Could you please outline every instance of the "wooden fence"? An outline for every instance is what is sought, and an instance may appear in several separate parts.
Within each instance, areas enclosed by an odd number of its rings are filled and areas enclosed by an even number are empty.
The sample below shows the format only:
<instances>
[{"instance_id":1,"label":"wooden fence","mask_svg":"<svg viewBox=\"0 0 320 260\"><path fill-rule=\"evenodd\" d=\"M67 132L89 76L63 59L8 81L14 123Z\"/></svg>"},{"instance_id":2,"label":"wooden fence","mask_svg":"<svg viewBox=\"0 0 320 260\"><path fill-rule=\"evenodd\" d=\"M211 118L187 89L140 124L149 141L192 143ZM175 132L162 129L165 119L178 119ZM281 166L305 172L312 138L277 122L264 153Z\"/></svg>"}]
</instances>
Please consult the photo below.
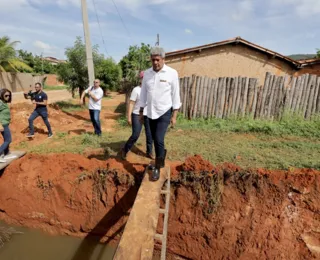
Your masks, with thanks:
<instances>
[{"instance_id":1,"label":"wooden fence","mask_svg":"<svg viewBox=\"0 0 320 260\"><path fill-rule=\"evenodd\" d=\"M256 78L238 77L223 77L214 79L206 77L202 77L196 76L180 78L180 93L182 105L181 110L184 116L190 119L199 117L204 118L218 118L241 117L249 116L253 118L280 119L285 113L294 113L302 116L307 119L320 112L320 77L313 75L306 74L299 77L283 76L277 76L267 73L264 84L261 86Z\"/></svg>"}]
</instances>

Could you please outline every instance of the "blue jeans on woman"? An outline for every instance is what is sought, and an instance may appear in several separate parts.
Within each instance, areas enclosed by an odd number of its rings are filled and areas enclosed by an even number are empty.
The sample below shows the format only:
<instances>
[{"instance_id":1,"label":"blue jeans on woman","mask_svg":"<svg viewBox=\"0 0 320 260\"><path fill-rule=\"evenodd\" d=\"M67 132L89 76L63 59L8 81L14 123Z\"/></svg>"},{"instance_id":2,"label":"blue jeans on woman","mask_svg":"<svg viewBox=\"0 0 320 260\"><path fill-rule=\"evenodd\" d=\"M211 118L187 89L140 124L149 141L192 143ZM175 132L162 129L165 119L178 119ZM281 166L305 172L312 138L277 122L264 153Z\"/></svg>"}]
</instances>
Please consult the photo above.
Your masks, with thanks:
<instances>
[{"instance_id":1,"label":"blue jeans on woman","mask_svg":"<svg viewBox=\"0 0 320 260\"><path fill-rule=\"evenodd\" d=\"M165 113L165 114L161 116L157 119L153 120L149 118L150 127L152 135L152 137L154 141L156 157L159 158L164 158L165 156L165 147L164 140L167 129L170 124L172 112L172 108Z\"/></svg>"},{"instance_id":2,"label":"blue jeans on woman","mask_svg":"<svg viewBox=\"0 0 320 260\"><path fill-rule=\"evenodd\" d=\"M126 153L128 153L131 149L138 139L140 135L142 129L142 125L139 119L139 115L133 114L132 112L131 116L132 126L132 134L126 143L124 147L125 154ZM144 118L144 122L146 138L147 154L152 154L152 142L153 142L150 128L149 124L149 120L145 115Z\"/></svg>"},{"instance_id":3,"label":"blue jeans on woman","mask_svg":"<svg viewBox=\"0 0 320 260\"><path fill-rule=\"evenodd\" d=\"M93 125L94 129L94 133L99 136L101 136L102 131L101 131L100 114L100 110L94 110L90 109L89 112L91 121Z\"/></svg>"},{"instance_id":4,"label":"blue jeans on woman","mask_svg":"<svg viewBox=\"0 0 320 260\"><path fill-rule=\"evenodd\" d=\"M1 133L3 137L4 141L0 147L0 155L5 154L3 155L7 155L9 152L9 146L12 141L11 132L9 128L9 125L3 125L4 131L2 132Z\"/></svg>"}]
</instances>

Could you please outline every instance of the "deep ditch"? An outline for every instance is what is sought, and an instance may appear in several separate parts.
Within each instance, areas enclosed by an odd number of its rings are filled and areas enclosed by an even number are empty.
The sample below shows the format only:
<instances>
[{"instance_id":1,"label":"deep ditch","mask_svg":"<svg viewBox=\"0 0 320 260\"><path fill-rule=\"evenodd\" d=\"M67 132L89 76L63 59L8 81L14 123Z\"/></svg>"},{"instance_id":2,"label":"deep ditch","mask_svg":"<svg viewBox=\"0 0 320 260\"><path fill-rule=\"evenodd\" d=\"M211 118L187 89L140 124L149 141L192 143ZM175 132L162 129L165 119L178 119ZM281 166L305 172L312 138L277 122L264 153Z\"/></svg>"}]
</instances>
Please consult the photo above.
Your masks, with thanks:
<instances>
[{"instance_id":1,"label":"deep ditch","mask_svg":"<svg viewBox=\"0 0 320 260\"><path fill-rule=\"evenodd\" d=\"M237 166L230 164L214 166L199 156L194 156L187 159L182 165L172 168L172 191L168 230L168 252L189 259L320 259L320 207L319 196L320 172L309 169L292 169L288 171L269 171L260 169L244 170ZM142 179L142 175L145 165L125 163L112 158L105 162L92 159L90 160L80 155L66 154L39 155L29 154L10 165L0 179L0 219L12 224L41 229L51 234L63 234L82 237L90 235L103 242L118 242L129 214ZM162 220L157 227L161 230Z\"/></svg>"}]
</instances>

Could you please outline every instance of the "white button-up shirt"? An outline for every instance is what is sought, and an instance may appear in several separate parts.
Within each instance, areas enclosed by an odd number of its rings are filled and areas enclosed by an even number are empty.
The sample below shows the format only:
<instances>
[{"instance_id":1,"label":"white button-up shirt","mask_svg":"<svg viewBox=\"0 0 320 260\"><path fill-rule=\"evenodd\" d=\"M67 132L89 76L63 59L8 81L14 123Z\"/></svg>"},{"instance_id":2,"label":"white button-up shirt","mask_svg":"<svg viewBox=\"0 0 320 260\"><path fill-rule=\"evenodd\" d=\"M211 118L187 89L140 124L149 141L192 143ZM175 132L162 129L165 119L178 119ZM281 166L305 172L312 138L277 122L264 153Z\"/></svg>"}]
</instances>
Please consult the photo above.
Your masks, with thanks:
<instances>
[{"instance_id":1,"label":"white button-up shirt","mask_svg":"<svg viewBox=\"0 0 320 260\"><path fill-rule=\"evenodd\" d=\"M162 69L158 72L156 72L151 68L145 71L144 76L142 83L140 97L139 106L143 108L147 106L147 117L151 119L157 119L167 112L172 107L174 111L181 107L180 97L179 80L177 71L172 68L168 66L164 65Z\"/></svg>"}]
</instances>

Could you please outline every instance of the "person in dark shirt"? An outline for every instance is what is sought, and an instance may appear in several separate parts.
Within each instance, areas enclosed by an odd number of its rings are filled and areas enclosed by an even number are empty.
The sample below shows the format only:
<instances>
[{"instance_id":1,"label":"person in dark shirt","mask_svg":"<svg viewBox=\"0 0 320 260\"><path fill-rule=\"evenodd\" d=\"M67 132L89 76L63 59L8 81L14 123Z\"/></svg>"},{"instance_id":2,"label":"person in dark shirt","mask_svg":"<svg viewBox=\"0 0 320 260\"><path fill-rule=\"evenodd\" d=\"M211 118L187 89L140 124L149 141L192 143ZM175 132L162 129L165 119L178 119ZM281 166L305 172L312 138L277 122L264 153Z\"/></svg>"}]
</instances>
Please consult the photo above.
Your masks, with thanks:
<instances>
[{"instance_id":1,"label":"person in dark shirt","mask_svg":"<svg viewBox=\"0 0 320 260\"><path fill-rule=\"evenodd\" d=\"M41 83L36 83L35 85L35 89L36 91L32 93L24 93L24 97L27 99L31 99L32 103L36 105L35 109L28 119L29 123L29 133L27 136L28 138L33 137L34 137L34 129L33 122L37 117L41 116L48 130L48 138L51 138L53 135L50 124L48 120L48 116L47 103L48 99L47 94L43 92Z\"/></svg>"}]
</instances>

